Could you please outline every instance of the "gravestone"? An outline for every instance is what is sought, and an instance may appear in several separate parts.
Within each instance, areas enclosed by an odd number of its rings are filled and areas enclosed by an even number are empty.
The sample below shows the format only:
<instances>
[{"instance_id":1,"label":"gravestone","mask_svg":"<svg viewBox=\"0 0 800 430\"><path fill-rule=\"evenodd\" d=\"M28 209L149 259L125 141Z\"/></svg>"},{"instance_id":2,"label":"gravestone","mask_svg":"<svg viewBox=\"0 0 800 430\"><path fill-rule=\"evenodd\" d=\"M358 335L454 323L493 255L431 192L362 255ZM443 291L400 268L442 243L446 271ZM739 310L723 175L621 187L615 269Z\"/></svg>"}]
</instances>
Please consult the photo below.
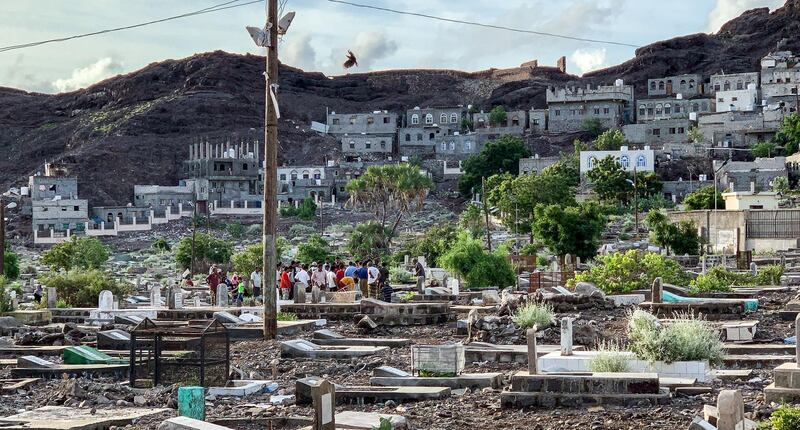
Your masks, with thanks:
<instances>
[{"instance_id":1,"label":"gravestone","mask_svg":"<svg viewBox=\"0 0 800 430\"><path fill-rule=\"evenodd\" d=\"M150 303L151 307L161 307L161 288L159 284L154 284L150 290Z\"/></svg>"},{"instance_id":2,"label":"gravestone","mask_svg":"<svg viewBox=\"0 0 800 430\"><path fill-rule=\"evenodd\" d=\"M662 294L663 290L662 279L661 277L657 277L653 282L651 290L651 303L662 303Z\"/></svg>"},{"instance_id":3,"label":"gravestone","mask_svg":"<svg viewBox=\"0 0 800 430\"><path fill-rule=\"evenodd\" d=\"M47 287L46 290L46 304L47 308L56 308L57 304L57 292L55 287Z\"/></svg>"},{"instance_id":4,"label":"gravestone","mask_svg":"<svg viewBox=\"0 0 800 430\"><path fill-rule=\"evenodd\" d=\"M12 311L17 310L18 306L18 300L16 291L11 291L9 292L9 296L11 304Z\"/></svg>"},{"instance_id":5,"label":"gravestone","mask_svg":"<svg viewBox=\"0 0 800 430\"><path fill-rule=\"evenodd\" d=\"M758 274L757 264L755 262L751 262L750 265L750 270L752 274L754 276Z\"/></svg>"},{"instance_id":6,"label":"gravestone","mask_svg":"<svg viewBox=\"0 0 800 430\"><path fill-rule=\"evenodd\" d=\"M717 427L718 430L736 430L743 429L744 413L744 405L741 392L737 390L721 390L717 400L717 408L718 412Z\"/></svg>"},{"instance_id":7,"label":"gravestone","mask_svg":"<svg viewBox=\"0 0 800 430\"><path fill-rule=\"evenodd\" d=\"M56 367L56 364L54 363L36 356L23 356L17 358L17 366L20 368L51 368Z\"/></svg>"},{"instance_id":8,"label":"gravestone","mask_svg":"<svg viewBox=\"0 0 800 430\"><path fill-rule=\"evenodd\" d=\"M102 290L99 294L98 306L98 310L102 312L106 311L110 311L114 309L113 300L113 293L108 290Z\"/></svg>"},{"instance_id":9,"label":"gravestone","mask_svg":"<svg viewBox=\"0 0 800 430\"><path fill-rule=\"evenodd\" d=\"M294 299L294 303L301 304L305 304L306 302L306 290L302 283L300 285L299 283L294 286L295 290Z\"/></svg>"},{"instance_id":10,"label":"gravestone","mask_svg":"<svg viewBox=\"0 0 800 430\"><path fill-rule=\"evenodd\" d=\"M326 379L314 380L315 383L311 386L311 394L314 411L314 423L312 429L317 430L335 430L335 413L334 408L335 404L335 386Z\"/></svg>"},{"instance_id":11,"label":"gravestone","mask_svg":"<svg viewBox=\"0 0 800 430\"><path fill-rule=\"evenodd\" d=\"M312 303L317 304L321 302L321 299L322 293L320 289L317 285L313 285L311 293L311 297Z\"/></svg>"},{"instance_id":12,"label":"gravestone","mask_svg":"<svg viewBox=\"0 0 800 430\"><path fill-rule=\"evenodd\" d=\"M534 375L538 373L538 360L536 348L536 327L529 329L526 332L527 344L528 372L530 375Z\"/></svg>"},{"instance_id":13,"label":"gravestone","mask_svg":"<svg viewBox=\"0 0 800 430\"><path fill-rule=\"evenodd\" d=\"M560 341L561 345L561 356L571 356L573 347L573 340L572 319L568 317L561 318L561 337Z\"/></svg>"},{"instance_id":14,"label":"gravestone","mask_svg":"<svg viewBox=\"0 0 800 430\"><path fill-rule=\"evenodd\" d=\"M795 323L796 339L800 339L800 313L798 313L797 317L796 315ZM800 341L796 341L796 364L797 362L799 367L800 365Z\"/></svg>"},{"instance_id":15,"label":"gravestone","mask_svg":"<svg viewBox=\"0 0 800 430\"><path fill-rule=\"evenodd\" d=\"M228 301L229 297L227 289L224 284L219 286L216 293L217 307L228 307Z\"/></svg>"},{"instance_id":16,"label":"gravestone","mask_svg":"<svg viewBox=\"0 0 800 430\"><path fill-rule=\"evenodd\" d=\"M781 254L780 257L780 265L784 267L786 266L786 258L785 254Z\"/></svg>"},{"instance_id":17,"label":"gravestone","mask_svg":"<svg viewBox=\"0 0 800 430\"><path fill-rule=\"evenodd\" d=\"M168 293L167 299L167 303L168 309L174 310L175 309L183 309L183 295L182 291L180 287L176 285L169 288Z\"/></svg>"},{"instance_id":18,"label":"gravestone","mask_svg":"<svg viewBox=\"0 0 800 430\"><path fill-rule=\"evenodd\" d=\"M706 274L707 266L707 255L704 254L701 259L701 274L705 275Z\"/></svg>"},{"instance_id":19,"label":"gravestone","mask_svg":"<svg viewBox=\"0 0 800 430\"><path fill-rule=\"evenodd\" d=\"M569 271L573 270L572 267L572 257L571 255L567 253L564 257L564 269L565 271Z\"/></svg>"},{"instance_id":20,"label":"gravestone","mask_svg":"<svg viewBox=\"0 0 800 430\"><path fill-rule=\"evenodd\" d=\"M194 307L200 307L201 305L201 301L199 296L195 296L194 299Z\"/></svg>"}]
</instances>

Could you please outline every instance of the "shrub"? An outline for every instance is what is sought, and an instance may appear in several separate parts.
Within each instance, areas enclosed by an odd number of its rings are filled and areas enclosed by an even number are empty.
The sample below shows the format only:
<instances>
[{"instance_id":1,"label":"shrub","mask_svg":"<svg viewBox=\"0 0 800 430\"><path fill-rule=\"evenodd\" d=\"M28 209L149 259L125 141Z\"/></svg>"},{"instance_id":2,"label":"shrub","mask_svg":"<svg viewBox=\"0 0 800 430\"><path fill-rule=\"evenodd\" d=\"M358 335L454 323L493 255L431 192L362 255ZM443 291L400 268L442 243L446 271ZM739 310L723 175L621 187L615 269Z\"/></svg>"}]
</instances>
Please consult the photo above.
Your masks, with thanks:
<instances>
[{"instance_id":1,"label":"shrub","mask_svg":"<svg viewBox=\"0 0 800 430\"><path fill-rule=\"evenodd\" d=\"M598 353L589 362L588 367L591 372L608 373L622 373L630 371L629 359L622 351L618 344L613 342L602 342L598 347Z\"/></svg>"},{"instance_id":2,"label":"shrub","mask_svg":"<svg viewBox=\"0 0 800 430\"><path fill-rule=\"evenodd\" d=\"M721 363L723 354L722 343L719 338L719 334L705 321L688 314L679 315L675 320L665 325L660 323L654 315L642 310L636 310L630 315L628 325L628 336L630 340L630 348L640 359L652 362L659 361L665 362L706 360L713 365Z\"/></svg>"},{"instance_id":3,"label":"shrub","mask_svg":"<svg viewBox=\"0 0 800 430\"><path fill-rule=\"evenodd\" d=\"M311 220L315 218L317 206L312 198L307 198L300 203L298 207L295 207L291 204L280 209L280 215L284 217L296 217L305 220Z\"/></svg>"},{"instance_id":4,"label":"shrub","mask_svg":"<svg viewBox=\"0 0 800 430\"><path fill-rule=\"evenodd\" d=\"M535 325L540 329L551 325L554 317L554 311L552 305L543 303L529 303L517 309L513 317L516 324L525 329L531 328Z\"/></svg>"},{"instance_id":5,"label":"shrub","mask_svg":"<svg viewBox=\"0 0 800 430\"><path fill-rule=\"evenodd\" d=\"M69 308L71 307L68 302L64 299L57 299L56 304L56 308L61 309Z\"/></svg>"},{"instance_id":6,"label":"shrub","mask_svg":"<svg viewBox=\"0 0 800 430\"><path fill-rule=\"evenodd\" d=\"M101 241L94 237L84 237L72 236L69 240L55 245L49 250L42 254L42 263L54 270L63 270L67 271L75 268L80 269L98 269L109 259L109 250Z\"/></svg>"},{"instance_id":7,"label":"shrub","mask_svg":"<svg viewBox=\"0 0 800 430\"><path fill-rule=\"evenodd\" d=\"M202 233L195 234L194 254L195 260L194 269L212 264L225 264L229 262L232 254L232 245L227 241ZM192 236L182 238L177 247L175 255L176 261L182 268L189 268L192 256Z\"/></svg>"},{"instance_id":8,"label":"shrub","mask_svg":"<svg viewBox=\"0 0 800 430\"><path fill-rule=\"evenodd\" d=\"M389 270L389 278L390 282L400 284L405 284L410 283L414 281L414 277L412 273L408 271L401 267L391 267Z\"/></svg>"},{"instance_id":9,"label":"shrub","mask_svg":"<svg viewBox=\"0 0 800 430\"><path fill-rule=\"evenodd\" d=\"M298 320L298 318L297 314L293 313L285 312L278 312L277 317L277 321L294 321Z\"/></svg>"},{"instance_id":10,"label":"shrub","mask_svg":"<svg viewBox=\"0 0 800 430\"><path fill-rule=\"evenodd\" d=\"M379 223L373 222L367 222L358 225L350 235L347 245L347 250L352 257L358 260L362 260L378 258L385 260L389 251L390 239L388 229L384 229Z\"/></svg>"},{"instance_id":11,"label":"shrub","mask_svg":"<svg viewBox=\"0 0 800 430\"><path fill-rule=\"evenodd\" d=\"M261 242L244 247L245 249L235 254L231 258L231 263L235 271L239 273L246 274L252 273L254 270L263 268L263 244ZM280 262L283 254L288 245L286 241L283 237L278 237L276 241L276 262Z\"/></svg>"},{"instance_id":12,"label":"shrub","mask_svg":"<svg viewBox=\"0 0 800 430\"><path fill-rule=\"evenodd\" d=\"M243 238L245 235L245 227L241 223L235 222L237 223L232 223L227 225L226 229L228 233L232 238L237 239Z\"/></svg>"},{"instance_id":13,"label":"shrub","mask_svg":"<svg viewBox=\"0 0 800 430\"><path fill-rule=\"evenodd\" d=\"M9 250L4 250L4 275L8 280L12 280L18 278L20 273L19 260L17 254Z\"/></svg>"},{"instance_id":14,"label":"shrub","mask_svg":"<svg viewBox=\"0 0 800 430\"><path fill-rule=\"evenodd\" d=\"M678 263L659 254L653 253L641 253L635 250L624 251L597 257L596 262L589 270L578 274L567 283L570 287L582 281L592 283L608 294L628 293L633 290L649 288L656 277L661 277L664 283L683 285L689 282L689 277Z\"/></svg>"},{"instance_id":15,"label":"shrub","mask_svg":"<svg viewBox=\"0 0 800 430\"><path fill-rule=\"evenodd\" d=\"M379 425L376 427L372 427L372 429L370 430L392 430L394 427L393 423L391 418L381 417L379 419Z\"/></svg>"},{"instance_id":16,"label":"shrub","mask_svg":"<svg viewBox=\"0 0 800 430\"><path fill-rule=\"evenodd\" d=\"M515 275L513 269L508 260L505 248L500 247L493 252L484 251L481 241L470 237L467 233L462 232L446 253L440 257L440 262L443 267L453 272L466 281L468 287L476 289L495 287L504 288L515 284Z\"/></svg>"},{"instance_id":17,"label":"shrub","mask_svg":"<svg viewBox=\"0 0 800 430\"><path fill-rule=\"evenodd\" d=\"M58 297L73 306L80 307L93 307L97 305L99 293L103 290L110 290L117 298L133 291L132 285L119 282L103 271L95 269L85 270L74 269L67 272L47 274L42 280L43 285L56 288Z\"/></svg>"},{"instance_id":18,"label":"shrub","mask_svg":"<svg viewBox=\"0 0 800 430\"><path fill-rule=\"evenodd\" d=\"M299 245L296 259L302 262L310 264L312 262L316 262L320 263L325 261L331 254L330 245L319 235L312 235L303 243Z\"/></svg>"},{"instance_id":19,"label":"shrub","mask_svg":"<svg viewBox=\"0 0 800 430\"><path fill-rule=\"evenodd\" d=\"M770 419L764 427L765 429L772 430L793 430L800 429L800 407L797 407L783 404L773 412ZM759 426L759 430L763 427Z\"/></svg>"},{"instance_id":20,"label":"shrub","mask_svg":"<svg viewBox=\"0 0 800 430\"><path fill-rule=\"evenodd\" d=\"M317 230L313 227L302 224L295 224L290 227L289 232L291 238L295 238L299 236L305 236L316 233Z\"/></svg>"},{"instance_id":21,"label":"shrub","mask_svg":"<svg viewBox=\"0 0 800 430\"><path fill-rule=\"evenodd\" d=\"M420 237L414 240L398 253L398 257L408 255L413 257L424 256L429 265L433 267L437 267L440 256L445 253L452 243L456 240L458 232L457 228L448 222L441 225L436 225L430 228Z\"/></svg>"},{"instance_id":22,"label":"shrub","mask_svg":"<svg viewBox=\"0 0 800 430\"><path fill-rule=\"evenodd\" d=\"M170 251L171 248L168 242L163 238L158 238L153 242L152 247L152 248L158 252L166 252Z\"/></svg>"},{"instance_id":23,"label":"shrub","mask_svg":"<svg viewBox=\"0 0 800 430\"><path fill-rule=\"evenodd\" d=\"M407 303L412 301L414 296L416 296L417 293L416 293L412 291L408 291L399 294L398 297L400 301L400 302Z\"/></svg>"},{"instance_id":24,"label":"shrub","mask_svg":"<svg viewBox=\"0 0 800 430\"><path fill-rule=\"evenodd\" d=\"M782 277L786 268L782 265L778 264L776 265L768 265L762 268L758 269L758 272L755 278L755 285L780 285Z\"/></svg>"}]
</instances>

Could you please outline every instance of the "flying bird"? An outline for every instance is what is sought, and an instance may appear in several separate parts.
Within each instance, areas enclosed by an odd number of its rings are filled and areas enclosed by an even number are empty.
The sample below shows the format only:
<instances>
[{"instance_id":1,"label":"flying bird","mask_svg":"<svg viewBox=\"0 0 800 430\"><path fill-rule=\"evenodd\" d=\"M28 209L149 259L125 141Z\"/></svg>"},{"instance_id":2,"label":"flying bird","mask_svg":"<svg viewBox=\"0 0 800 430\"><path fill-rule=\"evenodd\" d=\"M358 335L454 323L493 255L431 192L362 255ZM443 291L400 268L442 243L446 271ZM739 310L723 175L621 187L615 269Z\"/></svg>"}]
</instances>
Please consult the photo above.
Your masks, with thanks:
<instances>
[{"instance_id":1,"label":"flying bird","mask_svg":"<svg viewBox=\"0 0 800 430\"><path fill-rule=\"evenodd\" d=\"M343 64L343 67L346 69L350 68L354 66L358 66L358 63L355 54L353 54L353 52L348 50L347 59Z\"/></svg>"}]
</instances>

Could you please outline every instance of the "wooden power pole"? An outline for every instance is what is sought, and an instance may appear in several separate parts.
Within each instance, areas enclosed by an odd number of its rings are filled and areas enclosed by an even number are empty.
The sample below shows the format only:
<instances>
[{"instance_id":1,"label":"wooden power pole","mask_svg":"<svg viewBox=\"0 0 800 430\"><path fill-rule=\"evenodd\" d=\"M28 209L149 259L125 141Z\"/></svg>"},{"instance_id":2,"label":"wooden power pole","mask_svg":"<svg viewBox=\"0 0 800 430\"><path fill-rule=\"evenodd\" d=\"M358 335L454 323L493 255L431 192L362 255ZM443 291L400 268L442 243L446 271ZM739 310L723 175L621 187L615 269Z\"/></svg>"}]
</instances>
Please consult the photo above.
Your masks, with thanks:
<instances>
[{"instance_id":1,"label":"wooden power pole","mask_svg":"<svg viewBox=\"0 0 800 430\"><path fill-rule=\"evenodd\" d=\"M488 250L491 252L492 250L491 236L491 232L489 216L489 210L486 202L486 198L485 177L482 177L482 188L481 192L482 204L484 211L486 226L486 237Z\"/></svg>"},{"instance_id":2,"label":"wooden power pole","mask_svg":"<svg viewBox=\"0 0 800 430\"><path fill-rule=\"evenodd\" d=\"M5 203L1 195L0 197L0 276L5 274L4 264L5 250Z\"/></svg>"},{"instance_id":3,"label":"wooden power pole","mask_svg":"<svg viewBox=\"0 0 800 430\"><path fill-rule=\"evenodd\" d=\"M273 101L271 92L278 81L278 0L267 0L267 21L268 43L266 56L265 121L263 181L263 282L262 288L264 305L263 326L263 333L266 340L277 339L277 316L276 265L277 201L277 147L278 143L277 106L273 106Z\"/></svg>"}]
</instances>

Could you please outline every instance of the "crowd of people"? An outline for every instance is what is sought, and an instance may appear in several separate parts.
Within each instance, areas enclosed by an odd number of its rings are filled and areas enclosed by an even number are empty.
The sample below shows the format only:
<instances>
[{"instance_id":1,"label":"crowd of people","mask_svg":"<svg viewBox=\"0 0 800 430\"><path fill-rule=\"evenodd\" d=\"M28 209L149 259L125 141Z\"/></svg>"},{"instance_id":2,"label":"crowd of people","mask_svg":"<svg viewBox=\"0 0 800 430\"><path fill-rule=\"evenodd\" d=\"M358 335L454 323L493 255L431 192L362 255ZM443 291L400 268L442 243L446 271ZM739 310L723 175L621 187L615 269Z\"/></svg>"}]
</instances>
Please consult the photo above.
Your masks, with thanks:
<instances>
[{"instance_id":1,"label":"crowd of people","mask_svg":"<svg viewBox=\"0 0 800 430\"><path fill-rule=\"evenodd\" d=\"M211 291L211 299L212 305L216 305L218 292L220 286L226 288L230 299L231 295L237 306L241 306L244 302L245 296L249 295L256 298L261 296L261 269L254 270L249 276L241 276L236 272L230 271L226 273L216 265L212 265L206 278L206 282L209 286ZM192 282L190 277L187 282Z\"/></svg>"},{"instance_id":2,"label":"crowd of people","mask_svg":"<svg viewBox=\"0 0 800 430\"><path fill-rule=\"evenodd\" d=\"M348 263L338 260L315 263L308 265L295 260L286 265L278 263L277 270L278 287L282 298L286 300L293 300L295 292L298 288L308 292L315 287L323 291L360 291L365 298L373 298L385 301L391 301L392 288L389 284L389 271L377 260L368 260Z\"/></svg>"}]
</instances>

